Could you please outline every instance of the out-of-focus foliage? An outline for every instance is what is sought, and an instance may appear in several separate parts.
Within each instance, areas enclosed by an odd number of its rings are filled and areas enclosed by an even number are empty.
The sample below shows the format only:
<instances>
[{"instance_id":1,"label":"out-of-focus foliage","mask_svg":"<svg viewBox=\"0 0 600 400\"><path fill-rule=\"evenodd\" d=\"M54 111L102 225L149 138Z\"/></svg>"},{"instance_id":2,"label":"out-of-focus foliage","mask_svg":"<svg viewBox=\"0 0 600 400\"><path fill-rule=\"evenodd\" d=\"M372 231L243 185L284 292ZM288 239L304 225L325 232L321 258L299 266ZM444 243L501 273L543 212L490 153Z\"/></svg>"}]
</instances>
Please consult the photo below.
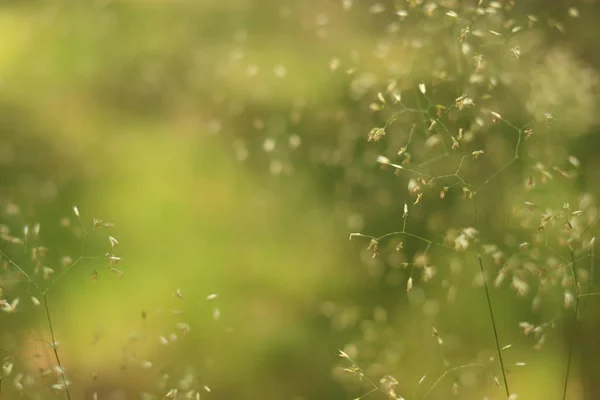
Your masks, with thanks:
<instances>
[{"instance_id":1,"label":"out-of-focus foliage","mask_svg":"<svg viewBox=\"0 0 600 400\"><path fill-rule=\"evenodd\" d=\"M0 15L0 156L1 300L0 341L2 396L38 398L65 394L65 380L72 398L181 398L346 399L368 394L374 398L501 398L504 389L477 254L482 254L502 347L510 389L521 398L561 398L575 304L580 321L569 381L569 398L596 398L598 309L592 294L597 226L598 73L596 2L492 1L314 1L73 1L3 3Z\"/></svg>"}]
</instances>

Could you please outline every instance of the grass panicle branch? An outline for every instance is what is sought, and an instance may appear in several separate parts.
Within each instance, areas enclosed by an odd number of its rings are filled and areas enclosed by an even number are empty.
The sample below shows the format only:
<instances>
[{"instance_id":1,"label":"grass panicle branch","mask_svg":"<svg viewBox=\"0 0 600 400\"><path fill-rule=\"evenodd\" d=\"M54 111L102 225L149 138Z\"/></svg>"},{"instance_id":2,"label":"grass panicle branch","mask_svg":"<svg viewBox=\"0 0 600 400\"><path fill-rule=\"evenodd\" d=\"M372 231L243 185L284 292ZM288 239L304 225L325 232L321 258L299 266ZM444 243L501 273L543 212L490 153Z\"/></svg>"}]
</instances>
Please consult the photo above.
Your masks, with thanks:
<instances>
[{"instance_id":1,"label":"grass panicle branch","mask_svg":"<svg viewBox=\"0 0 600 400\"><path fill-rule=\"evenodd\" d=\"M84 235L81 242L81 252L78 258L65 266L61 272L44 287L40 282L34 279L34 274L28 272L16 262L2 249L0 249L0 256L8 266L15 268L27 283L27 287L26 292L30 294L37 304L35 305L43 304L44 313L50 335L50 341L49 345L51 349L56 363L55 368L60 378L60 383L53 385L53 389L60 391L64 391L67 400L71 400L72 396L69 387L70 383L66 376L65 369L60 357L54 324L51 315L48 297L48 293L53 289L56 283L76 266L85 260L99 260L107 257L108 253L104 257L98 256L84 256L83 254L88 237L88 233L80 217L78 208L74 206L74 212L84 232ZM109 235L109 241L113 249L118 242L114 237ZM3 380L7 374L0 375L0 395L1 393L1 385ZM41 297L41 302L37 300L38 293ZM109 256L109 262L115 262ZM19 388L20 381L16 384ZM0 297L2 293L0 285ZM32 291L36 291L36 296ZM119 257L112 257L117 259ZM43 279L50 279L46 277ZM23 389L21 384L21 390Z\"/></svg>"},{"instance_id":2,"label":"grass panicle branch","mask_svg":"<svg viewBox=\"0 0 600 400\"><path fill-rule=\"evenodd\" d=\"M428 398L441 381L449 374L463 369L472 368L477 368L488 369L487 365L476 363L471 363L448 369L441 374L436 380L429 388L425 394L419 400L424 400Z\"/></svg>"}]
</instances>

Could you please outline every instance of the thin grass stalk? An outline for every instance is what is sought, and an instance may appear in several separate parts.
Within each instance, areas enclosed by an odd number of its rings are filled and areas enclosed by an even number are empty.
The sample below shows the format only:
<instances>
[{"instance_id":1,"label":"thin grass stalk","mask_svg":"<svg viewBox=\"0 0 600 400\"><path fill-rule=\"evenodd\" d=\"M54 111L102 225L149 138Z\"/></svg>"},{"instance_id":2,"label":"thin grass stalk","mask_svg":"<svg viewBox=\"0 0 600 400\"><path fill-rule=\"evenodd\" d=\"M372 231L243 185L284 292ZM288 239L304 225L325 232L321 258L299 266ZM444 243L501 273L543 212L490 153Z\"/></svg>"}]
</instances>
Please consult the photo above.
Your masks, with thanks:
<instances>
[{"instance_id":1,"label":"thin grass stalk","mask_svg":"<svg viewBox=\"0 0 600 400\"><path fill-rule=\"evenodd\" d=\"M479 263L483 279L489 313L491 319L495 340L498 358L500 362L503 378L504 387L505 389L507 398L511 397L510 396L510 392L503 360L501 348L499 340L498 333L492 306L489 288L487 282L484 269L482 259L480 254L478 256Z\"/></svg>"},{"instance_id":2,"label":"thin grass stalk","mask_svg":"<svg viewBox=\"0 0 600 400\"><path fill-rule=\"evenodd\" d=\"M71 397L64 371L59 355L57 348L53 326L48 305L47 297L45 293L43 295L45 309L51 336L52 346L53 351L57 362L57 364L60 369L61 376L65 390L66 394L68 400L71 400Z\"/></svg>"},{"instance_id":3,"label":"thin grass stalk","mask_svg":"<svg viewBox=\"0 0 600 400\"><path fill-rule=\"evenodd\" d=\"M575 341L576 332L578 316L579 309L580 303L580 292L579 285L576 272L576 263L572 249L571 252L571 272L574 282L576 290L575 303L575 309L574 316L571 328L571 335L570 339L568 356L567 361L567 366L563 390L563 394L562 399L566 400L570 370L572 357Z\"/></svg>"}]
</instances>

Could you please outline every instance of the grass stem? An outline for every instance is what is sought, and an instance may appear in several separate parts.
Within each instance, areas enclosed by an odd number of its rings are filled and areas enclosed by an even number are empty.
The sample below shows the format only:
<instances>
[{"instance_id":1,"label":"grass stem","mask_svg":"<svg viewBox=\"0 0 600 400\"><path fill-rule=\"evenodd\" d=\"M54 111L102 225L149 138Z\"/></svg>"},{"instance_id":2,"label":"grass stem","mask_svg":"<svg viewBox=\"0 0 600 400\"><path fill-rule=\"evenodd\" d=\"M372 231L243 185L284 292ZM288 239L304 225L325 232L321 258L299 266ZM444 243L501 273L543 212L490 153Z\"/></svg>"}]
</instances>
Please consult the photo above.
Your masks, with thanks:
<instances>
[{"instance_id":1,"label":"grass stem","mask_svg":"<svg viewBox=\"0 0 600 400\"><path fill-rule=\"evenodd\" d=\"M573 321L571 328L571 334L567 362L567 366L563 390L563 395L562 399L566 400L568 384L569 377L570 373L571 361L574 347L576 331L577 323L580 301L580 293L576 270L576 263L573 251L571 251L571 273L574 281L576 293L575 302L575 309Z\"/></svg>"},{"instance_id":2,"label":"grass stem","mask_svg":"<svg viewBox=\"0 0 600 400\"><path fill-rule=\"evenodd\" d=\"M505 389L507 398L510 397L510 393L503 360L498 334L497 328L492 306L491 301L490 293L486 278L482 260L481 255L478 255L479 264L483 278L487 301L487 303L494 333L495 341L497 352L501 367L503 378L504 387Z\"/></svg>"}]
</instances>

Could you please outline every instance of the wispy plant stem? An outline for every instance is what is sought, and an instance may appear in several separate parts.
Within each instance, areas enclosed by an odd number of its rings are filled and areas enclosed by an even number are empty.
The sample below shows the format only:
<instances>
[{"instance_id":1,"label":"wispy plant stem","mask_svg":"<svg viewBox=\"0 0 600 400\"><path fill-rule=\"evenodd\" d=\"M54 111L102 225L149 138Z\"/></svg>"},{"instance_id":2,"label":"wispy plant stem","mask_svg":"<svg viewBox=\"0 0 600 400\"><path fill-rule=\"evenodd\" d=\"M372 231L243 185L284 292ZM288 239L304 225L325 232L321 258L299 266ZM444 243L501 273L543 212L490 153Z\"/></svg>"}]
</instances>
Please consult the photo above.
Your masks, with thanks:
<instances>
[{"instance_id":1,"label":"wispy plant stem","mask_svg":"<svg viewBox=\"0 0 600 400\"><path fill-rule=\"evenodd\" d=\"M505 389L507 398L510 397L510 393L504 365L500 343L499 341L497 329L491 301L490 293L486 278L482 260L480 253L478 257L480 267L483 279L489 313L491 319L495 340L498 357L501 367L503 378L504 387Z\"/></svg>"},{"instance_id":2,"label":"wispy plant stem","mask_svg":"<svg viewBox=\"0 0 600 400\"><path fill-rule=\"evenodd\" d=\"M68 387L66 378L63 367L61 363L57 348L53 326L48 305L47 297L45 293L43 293L43 297L45 309L51 336L51 346L53 350L61 375L66 394L68 400L71 400L70 392Z\"/></svg>"},{"instance_id":3,"label":"wispy plant stem","mask_svg":"<svg viewBox=\"0 0 600 400\"><path fill-rule=\"evenodd\" d=\"M576 268L576 263L572 249L571 252L571 273L574 281L576 294L575 299L575 309L574 316L571 328L571 333L568 356L567 362L567 366L563 391L563 395L562 399L565 400L566 399L571 363L572 355L574 347L576 331L577 323L580 301L580 292L579 285L577 277Z\"/></svg>"},{"instance_id":4,"label":"wispy plant stem","mask_svg":"<svg viewBox=\"0 0 600 400\"><path fill-rule=\"evenodd\" d=\"M448 369L441 374L421 398L421 400L425 400L433 391L442 380L450 373L463 369L476 367L479 368L487 369L487 365L476 363L468 364Z\"/></svg>"}]
</instances>

